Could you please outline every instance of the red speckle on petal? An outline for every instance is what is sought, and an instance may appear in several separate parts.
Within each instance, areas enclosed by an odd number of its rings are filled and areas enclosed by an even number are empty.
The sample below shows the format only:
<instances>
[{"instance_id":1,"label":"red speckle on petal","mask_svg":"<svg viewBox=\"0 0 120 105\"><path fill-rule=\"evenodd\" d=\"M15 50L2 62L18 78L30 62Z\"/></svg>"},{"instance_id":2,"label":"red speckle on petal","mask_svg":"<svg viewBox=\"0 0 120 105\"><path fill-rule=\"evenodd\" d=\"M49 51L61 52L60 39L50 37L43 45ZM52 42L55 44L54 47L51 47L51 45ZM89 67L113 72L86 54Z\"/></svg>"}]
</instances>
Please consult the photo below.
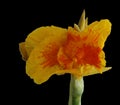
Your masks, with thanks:
<instances>
[{"instance_id":1,"label":"red speckle on petal","mask_svg":"<svg viewBox=\"0 0 120 105\"><path fill-rule=\"evenodd\" d=\"M49 66L53 66L57 64L58 64L57 58L57 54L59 49L59 47L56 43L52 42L53 43L49 43L42 52L42 57L44 57L45 61L42 63L43 67Z\"/></svg>"}]
</instances>

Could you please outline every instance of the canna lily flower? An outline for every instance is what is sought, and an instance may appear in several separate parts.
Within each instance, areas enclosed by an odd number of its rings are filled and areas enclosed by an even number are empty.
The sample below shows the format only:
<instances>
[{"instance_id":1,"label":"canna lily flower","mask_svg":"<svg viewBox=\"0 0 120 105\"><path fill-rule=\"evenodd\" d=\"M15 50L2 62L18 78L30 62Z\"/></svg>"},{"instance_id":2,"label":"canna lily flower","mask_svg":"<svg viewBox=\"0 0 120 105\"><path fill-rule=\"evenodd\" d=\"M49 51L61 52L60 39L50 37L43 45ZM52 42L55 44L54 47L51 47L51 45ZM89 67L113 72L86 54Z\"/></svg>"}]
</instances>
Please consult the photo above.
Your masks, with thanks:
<instances>
[{"instance_id":1,"label":"canna lily flower","mask_svg":"<svg viewBox=\"0 0 120 105\"><path fill-rule=\"evenodd\" d=\"M106 67L105 52L104 54L103 48L107 39L107 38L110 34L111 30L111 22L107 19L103 19L99 21L96 21L88 25L86 25L84 29L80 30L78 26L77 25L74 27L68 26L68 28L63 28L52 25L50 26L43 26L36 29L30 33L27 37L24 42L19 43L19 49L21 54L24 61L26 61L26 71L27 75L31 77L34 81L35 83L40 84L41 84L47 81L51 76L55 74L60 75L67 73L73 74L75 78L81 78L85 76L101 73L111 69L111 67Z\"/></svg>"}]
</instances>

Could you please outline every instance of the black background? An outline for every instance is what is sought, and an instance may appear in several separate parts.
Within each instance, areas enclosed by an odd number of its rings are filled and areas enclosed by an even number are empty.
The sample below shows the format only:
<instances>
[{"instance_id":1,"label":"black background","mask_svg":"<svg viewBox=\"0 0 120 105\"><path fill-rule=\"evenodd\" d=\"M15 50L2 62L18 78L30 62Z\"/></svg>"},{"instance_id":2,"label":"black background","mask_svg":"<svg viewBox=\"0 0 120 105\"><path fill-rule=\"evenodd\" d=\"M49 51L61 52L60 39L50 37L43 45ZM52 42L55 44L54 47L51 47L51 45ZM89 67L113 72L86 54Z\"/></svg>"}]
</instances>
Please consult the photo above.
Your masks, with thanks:
<instances>
[{"instance_id":1,"label":"black background","mask_svg":"<svg viewBox=\"0 0 120 105\"><path fill-rule=\"evenodd\" d=\"M18 45L20 42L24 41L26 37L30 32L39 27L42 26L54 25L66 28L69 26L73 26L74 23L77 23L84 8L86 11L86 16L88 17L89 23L93 22L93 21L102 19L106 19L106 18L110 20L112 24L112 29L111 34L108 38L105 45L104 49L106 56L107 66L113 66L113 40L112 42L114 31L114 25L113 14L114 10L113 6L114 4L108 0L75 0L67 1L63 0L55 1L49 0L51 1L41 1L37 2L33 1L26 2L22 2L16 1L18 2L10 2L5 3L3 9L4 9L2 23L3 21L4 34L3 38L4 41L1 45L2 52L5 54L3 62L6 65L0 65L3 66L5 72L1 75L3 82L3 88L4 88L2 97L7 101L3 103L8 102L12 104L24 104L24 103L36 105L67 105L68 101L69 91L69 85L70 75L68 74L63 75L59 76L54 75L46 82L40 85L35 84L25 73L25 62L21 58L21 56L19 52ZM114 79L115 79L115 72L113 67L111 70L102 74L95 75L84 77L84 82L85 86L83 95L82 100L82 105L102 105L116 103L113 101L114 97L116 83Z\"/></svg>"}]
</instances>

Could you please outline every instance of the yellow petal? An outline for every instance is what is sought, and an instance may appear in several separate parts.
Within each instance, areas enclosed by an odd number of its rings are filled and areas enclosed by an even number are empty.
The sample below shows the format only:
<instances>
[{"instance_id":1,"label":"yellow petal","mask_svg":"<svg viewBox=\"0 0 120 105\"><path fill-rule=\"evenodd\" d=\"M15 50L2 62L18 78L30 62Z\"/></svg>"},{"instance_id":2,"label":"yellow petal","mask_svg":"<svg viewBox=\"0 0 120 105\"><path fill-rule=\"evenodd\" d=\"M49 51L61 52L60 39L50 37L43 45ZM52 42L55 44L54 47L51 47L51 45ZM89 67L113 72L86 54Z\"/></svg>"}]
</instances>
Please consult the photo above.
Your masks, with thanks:
<instances>
[{"instance_id":1,"label":"yellow petal","mask_svg":"<svg viewBox=\"0 0 120 105\"><path fill-rule=\"evenodd\" d=\"M100 60L101 64L101 66L104 66L105 68L106 64L105 55L104 51L101 51L99 55Z\"/></svg>"},{"instance_id":2,"label":"yellow petal","mask_svg":"<svg viewBox=\"0 0 120 105\"><path fill-rule=\"evenodd\" d=\"M21 42L20 44L19 42L19 50L22 56L22 58L25 62L27 60L28 56L27 51L26 53L25 42Z\"/></svg>"},{"instance_id":3,"label":"yellow petal","mask_svg":"<svg viewBox=\"0 0 120 105\"><path fill-rule=\"evenodd\" d=\"M38 84L40 84L48 80L51 76L57 72L57 70L60 70L61 68L57 62L55 62L56 64L51 66L50 64L52 61L52 59L54 63L54 59L57 57L54 58L54 57L50 59L50 62L45 59L42 53L42 50L44 50L43 46L45 45L40 44L42 45L42 49L41 46L38 46L33 49L31 53L29 58L28 59L26 63L26 72L33 80L34 78L34 82Z\"/></svg>"},{"instance_id":4,"label":"yellow petal","mask_svg":"<svg viewBox=\"0 0 120 105\"><path fill-rule=\"evenodd\" d=\"M111 67L104 67L104 66L100 68L96 68L95 66L87 65L85 66L83 66L80 68L83 75L83 76L87 76L97 74L102 74L102 73L107 71L111 69ZM100 71L100 69L101 69L101 70ZM101 71L103 72L100 72Z\"/></svg>"},{"instance_id":5,"label":"yellow petal","mask_svg":"<svg viewBox=\"0 0 120 105\"><path fill-rule=\"evenodd\" d=\"M86 43L90 43L96 46L96 45L100 47L101 48L105 47L104 46L104 44L107 38L110 34L111 30L111 22L107 19L102 19L104 20L96 21L94 22L89 25L88 26L84 31L85 33L81 35L83 36L87 35L88 37Z\"/></svg>"},{"instance_id":6,"label":"yellow petal","mask_svg":"<svg viewBox=\"0 0 120 105\"><path fill-rule=\"evenodd\" d=\"M54 26L44 26L40 27L32 31L27 37L25 41L25 43L26 41L25 46L28 54L29 56L33 48L37 45L42 41L48 37L51 36L49 37L56 35L56 34L63 35L67 30L66 29Z\"/></svg>"},{"instance_id":7,"label":"yellow petal","mask_svg":"<svg viewBox=\"0 0 120 105\"><path fill-rule=\"evenodd\" d=\"M66 73L70 73L70 74L74 75L79 78L82 77L79 71L75 69L68 70L64 70L62 69L58 66L54 66L52 67L43 69L38 67L35 69L37 71L32 75L30 76L34 81L36 84L41 84L45 82L53 75L62 75Z\"/></svg>"},{"instance_id":8,"label":"yellow petal","mask_svg":"<svg viewBox=\"0 0 120 105\"><path fill-rule=\"evenodd\" d=\"M40 84L46 81L50 78L51 75L56 74L57 70L61 70L62 68L60 67L58 62L57 61L57 53L59 49L60 46L65 42L67 35L67 30L62 28L56 27L49 27L49 32L48 30L46 34L49 34L49 36L48 36L43 40L39 42L40 43L35 45L33 50L32 50L28 59L26 63L26 72L33 80L34 78L35 83ZM31 43L35 43L37 42L33 42ZM42 33L41 34L42 36Z\"/></svg>"}]
</instances>

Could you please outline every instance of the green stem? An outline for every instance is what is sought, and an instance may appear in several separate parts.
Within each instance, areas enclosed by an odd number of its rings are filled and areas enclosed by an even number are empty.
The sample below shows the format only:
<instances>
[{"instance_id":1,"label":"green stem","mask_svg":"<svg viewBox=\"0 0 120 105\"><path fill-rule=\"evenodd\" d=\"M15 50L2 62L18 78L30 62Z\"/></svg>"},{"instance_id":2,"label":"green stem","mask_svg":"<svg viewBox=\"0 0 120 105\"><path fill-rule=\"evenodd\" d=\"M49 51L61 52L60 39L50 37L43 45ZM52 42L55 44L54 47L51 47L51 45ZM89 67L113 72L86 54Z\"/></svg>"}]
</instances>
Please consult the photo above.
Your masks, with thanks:
<instances>
[{"instance_id":1,"label":"green stem","mask_svg":"<svg viewBox=\"0 0 120 105\"><path fill-rule=\"evenodd\" d=\"M81 105L81 102L82 94L84 90L84 83L83 78L79 79L76 79L75 77L71 75L70 86L69 96L69 100L68 105Z\"/></svg>"}]
</instances>

